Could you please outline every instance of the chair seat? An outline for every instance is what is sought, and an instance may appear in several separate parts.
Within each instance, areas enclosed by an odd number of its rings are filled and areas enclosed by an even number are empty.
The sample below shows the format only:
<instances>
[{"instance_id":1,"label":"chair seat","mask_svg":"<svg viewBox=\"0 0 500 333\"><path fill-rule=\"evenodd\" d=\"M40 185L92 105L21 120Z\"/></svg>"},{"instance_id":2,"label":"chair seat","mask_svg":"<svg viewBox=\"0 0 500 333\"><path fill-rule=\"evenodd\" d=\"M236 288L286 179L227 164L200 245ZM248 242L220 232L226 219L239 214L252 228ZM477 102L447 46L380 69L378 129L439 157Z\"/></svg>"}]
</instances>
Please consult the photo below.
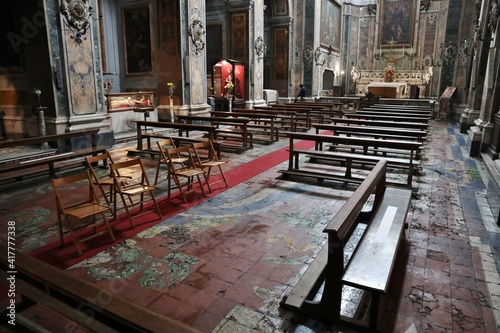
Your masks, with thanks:
<instances>
[{"instance_id":1,"label":"chair seat","mask_svg":"<svg viewBox=\"0 0 500 333\"><path fill-rule=\"evenodd\" d=\"M92 203L84 203L86 204L81 204L71 208L66 211L68 215L69 216L80 219L95 215L96 214L110 210L110 207L105 206L103 205Z\"/></svg>"},{"instance_id":2,"label":"chair seat","mask_svg":"<svg viewBox=\"0 0 500 333\"><path fill-rule=\"evenodd\" d=\"M122 191L123 194L132 195L137 195L141 193L150 191L155 190L158 188L155 186L142 185L138 185L138 186L129 187L125 187Z\"/></svg>"}]
</instances>

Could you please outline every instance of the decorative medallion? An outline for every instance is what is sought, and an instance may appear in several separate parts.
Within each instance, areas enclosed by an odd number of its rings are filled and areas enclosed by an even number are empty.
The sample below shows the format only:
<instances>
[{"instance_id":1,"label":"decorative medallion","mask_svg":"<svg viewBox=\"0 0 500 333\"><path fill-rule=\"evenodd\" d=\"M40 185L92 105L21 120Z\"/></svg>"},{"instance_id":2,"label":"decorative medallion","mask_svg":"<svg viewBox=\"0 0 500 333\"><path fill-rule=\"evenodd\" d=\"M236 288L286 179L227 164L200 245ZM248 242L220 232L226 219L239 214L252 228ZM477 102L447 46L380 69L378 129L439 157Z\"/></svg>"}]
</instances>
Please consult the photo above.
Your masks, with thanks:
<instances>
[{"instance_id":1,"label":"decorative medallion","mask_svg":"<svg viewBox=\"0 0 500 333\"><path fill-rule=\"evenodd\" d=\"M199 19L195 19L191 21L189 29L189 36L190 36L195 56L196 55L200 55L205 46L205 44L203 40L203 35L205 34L205 30L202 21Z\"/></svg>"},{"instance_id":2,"label":"decorative medallion","mask_svg":"<svg viewBox=\"0 0 500 333\"><path fill-rule=\"evenodd\" d=\"M258 36L255 41L255 51L257 55L257 58L259 61L263 59L266 47L262 36Z\"/></svg>"},{"instance_id":3,"label":"decorative medallion","mask_svg":"<svg viewBox=\"0 0 500 333\"><path fill-rule=\"evenodd\" d=\"M75 39L76 42L80 44L82 40L86 39L85 35L86 31L90 25L89 19L90 19L92 8L89 4L88 0L63 0L60 8L65 24L72 30L71 38Z\"/></svg>"},{"instance_id":4,"label":"decorative medallion","mask_svg":"<svg viewBox=\"0 0 500 333\"><path fill-rule=\"evenodd\" d=\"M450 41L444 46L443 51L444 61L445 65L450 66L454 65L454 61L458 53L458 49L457 45L454 42Z\"/></svg>"}]
</instances>

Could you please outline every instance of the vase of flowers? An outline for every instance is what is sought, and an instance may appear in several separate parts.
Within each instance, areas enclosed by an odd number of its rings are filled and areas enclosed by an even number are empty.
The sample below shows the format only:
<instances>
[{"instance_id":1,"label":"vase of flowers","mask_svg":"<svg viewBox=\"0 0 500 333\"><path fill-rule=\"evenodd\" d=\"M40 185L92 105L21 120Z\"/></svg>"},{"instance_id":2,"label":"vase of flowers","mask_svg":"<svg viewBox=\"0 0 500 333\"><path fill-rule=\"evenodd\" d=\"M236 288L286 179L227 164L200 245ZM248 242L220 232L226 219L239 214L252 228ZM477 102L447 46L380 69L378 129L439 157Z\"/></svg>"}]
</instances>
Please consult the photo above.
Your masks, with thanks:
<instances>
[{"instance_id":1,"label":"vase of flowers","mask_svg":"<svg viewBox=\"0 0 500 333\"><path fill-rule=\"evenodd\" d=\"M226 83L225 87L226 97L229 99L231 99L232 95L233 95L234 85L231 81L230 81Z\"/></svg>"},{"instance_id":2,"label":"vase of flowers","mask_svg":"<svg viewBox=\"0 0 500 333\"><path fill-rule=\"evenodd\" d=\"M172 100L175 94L175 85L172 83L170 82L168 83L167 84L169 97L170 97Z\"/></svg>"}]
</instances>

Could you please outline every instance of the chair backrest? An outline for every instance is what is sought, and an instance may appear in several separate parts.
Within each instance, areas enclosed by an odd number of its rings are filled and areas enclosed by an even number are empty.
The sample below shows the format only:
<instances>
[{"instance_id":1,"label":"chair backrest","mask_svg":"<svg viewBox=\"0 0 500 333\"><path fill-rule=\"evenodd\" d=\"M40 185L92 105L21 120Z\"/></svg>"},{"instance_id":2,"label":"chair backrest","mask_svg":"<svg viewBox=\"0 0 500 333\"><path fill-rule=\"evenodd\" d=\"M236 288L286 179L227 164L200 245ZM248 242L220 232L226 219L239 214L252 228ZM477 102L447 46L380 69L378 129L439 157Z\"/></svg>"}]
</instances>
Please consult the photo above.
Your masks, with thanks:
<instances>
[{"instance_id":1,"label":"chair backrest","mask_svg":"<svg viewBox=\"0 0 500 333\"><path fill-rule=\"evenodd\" d=\"M52 186L56 197L56 202L59 210L64 214L66 208L85 202L98 202L98 198L91 185L92 181L89 171L84 172L59 178L55 178L51 179ZM83 187L88 187L88 195L85 197L81 195L68 195L69 193L74 194L76 189L80 189Z\"/></svg>"},{"instance_id":2,"label":"chair backrest","mask_svg":"<svg viewBox=\"0 0 500 333\"><path fill-rule=\"evenodd\" d=\"M192 144L191 146L195 154L195 160L196 164L208 161L215 161L219 160L215 149L211 140L207 140L205 141L193 143Z\"/></svg>"},{"instance_id":3,"label":"chair backrest","mask_svg":"<svg viewBox=\"0 0 500 333\"><path fill-rule=\"evenodd\" d=\"M166 163L168 158L165 151L171 148L176 148L175 142L171 139L169 138L167 139L157 141L157 145L159 149L160 153L160 163Z\"/></svg>"},{"instance_id":4,"label":"chair backrest","mask_svg":"<svg viewBox=\"0 0 500 333\"><path fill-rule=\"evenodd\" d=\"M111 169L108 175L104 176L99 176L95 170L95 165L96 167L99 163L108 164L113 164L114 162L109 152L104 153L93 156L88 156L85 158L87 166L92 176L98 183L100 179L112 177Z\"/></svg>"},{"instance_id":5,"label":"chair backrest","mask_svg":"<svg viewBox=\"0 0 500 333\"><path fill-rule=\"evenodd\" d=\"M127 160L110 164L110 166L113 176L115 179L115 186L118 188L124 187L122 185L122 181L118 180L118 177L125 175L129 176L126 182L126 188L135 184L150 185L144 166L141 159L138 157L131 159Z\"/></svg>"},{"instance_id":6,"label":"chair backrest","mask_svg":"<svg viewBox=\"0 0 500 333\"><path fill-rule=\"evenodd\" d=\"M171 148L166 150L167 158L167 162L170 172L175 172L178 170L183 170L187 168L194 168L194 161L190 150L188 146L180 146L182 147ZM175 163L174 161L181 159L187 159L185 163Z\"/></svg>"}]
</instances>

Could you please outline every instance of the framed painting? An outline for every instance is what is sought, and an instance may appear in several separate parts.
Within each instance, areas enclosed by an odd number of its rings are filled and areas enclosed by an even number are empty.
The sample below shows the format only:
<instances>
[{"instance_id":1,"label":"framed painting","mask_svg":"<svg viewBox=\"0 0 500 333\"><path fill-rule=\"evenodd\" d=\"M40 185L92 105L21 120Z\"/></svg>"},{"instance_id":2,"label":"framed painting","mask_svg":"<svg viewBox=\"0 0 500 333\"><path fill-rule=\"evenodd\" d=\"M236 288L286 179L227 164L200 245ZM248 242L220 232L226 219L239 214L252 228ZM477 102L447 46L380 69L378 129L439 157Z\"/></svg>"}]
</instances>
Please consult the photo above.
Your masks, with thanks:
<instances>
[{"instance_id":1,"label":"framed painting","mask_svg":"<svg viewBox=\"0 0 500 333\"><path fill-rule=\"evenodd\" d=\"M125 63L126 75L143 75L150 74L153 70L153 62L154 64L153 54L151 10L150 5L140 5L142 6L126 7L122 8L122 16L125 56Z\"/></svg>"},{"instance_id":2,"label":"framed painting","mask_svg":"<svg viewBox=\"0 0 500 333\"><path fill-rule=\"evenodd\" d=\"M247 12L239 12L231 14L231 26L230 30L231 38L231 57L236 60L242 61L247 59L247 47L248 43L247 41L248 37L247 30Z\"/></svg>"},{"instance_id":3,"label":"framed painting","mask_svg":"<svg viewBox=\"0 0 500 333\"><path fill-rule=\"evenodd\" d=\"M179 54L180 50L179 51L180 40L179 42L178 19L178 0L160 0L159 5L159 16L158 20L159 24L159 48L163 49L166 53L168 55L174 56Z\"/></svg>"},{"instance_id":4,"label":"framed painting","mask_svg":"<svg viewBox=\"0 0 500 333\"><path fill-rule=\"evenodd\" d=\"M225 48L223 24L221 23L211 23L206 25L206 35L211 37L211 42L206 44L207 69L207 74L211 74L213 65L219 61L225 54Z\"/></svg>"},{"instance_id":5,"label":"framed painting","mask_svg":"<svg viewBox=\"0 0 500 333\"><path fill-rule=\"evenodd\" d=\"M413 40L415 21L415 16L416 0L380 0L380 12L381 14L379 24L379 47L390 47L396 45L399 47L411 47L413 44Z\"/></svg>"},{"instance_id":6,"label":"framed painting","mask_svg":"<svg viewBox=\"0 0 500 333\"><path fill-rule=\"evenodd\" d=\"M320 42L322 46L329 49L340 50L341 30L341 23L342 19L341 12L341 6L336 2L332 0L321 0L322 2L321 16L320 37Z\"/></svg>"},{"instance_id":7,"label":"framed painting","mask_svg":"<svg viewBox=\"0 0 500 333\"><path fill-rule=\"evenodd\" d=\"M289 50L288 26L284 26L280 27L275 27L273 33L274 31L274 39L273 51L274 55L273 78L277 80L286 80L288 76L288 48Z\"/></svg>"}]
</instances>

